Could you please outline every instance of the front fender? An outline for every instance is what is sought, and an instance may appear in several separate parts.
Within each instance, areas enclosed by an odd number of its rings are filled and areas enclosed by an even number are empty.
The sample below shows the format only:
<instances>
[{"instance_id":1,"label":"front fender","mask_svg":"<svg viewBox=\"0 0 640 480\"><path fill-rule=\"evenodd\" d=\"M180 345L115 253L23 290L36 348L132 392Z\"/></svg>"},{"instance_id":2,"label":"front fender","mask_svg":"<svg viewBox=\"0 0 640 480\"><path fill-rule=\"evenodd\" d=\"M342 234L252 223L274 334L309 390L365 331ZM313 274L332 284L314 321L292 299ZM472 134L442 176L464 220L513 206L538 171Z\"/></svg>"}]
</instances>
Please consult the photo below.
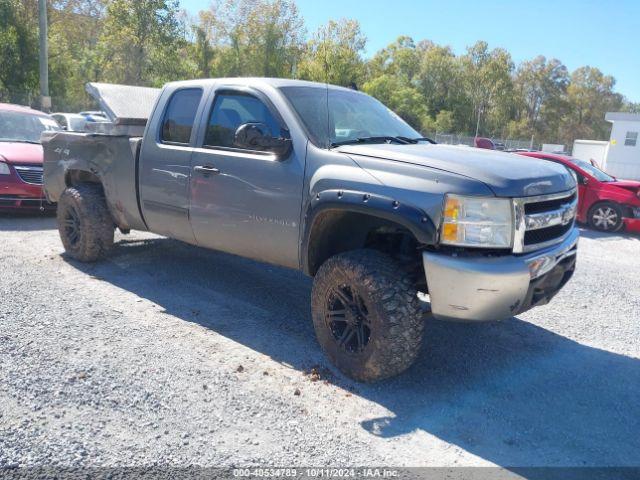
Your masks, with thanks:
<instances>
[{"instance_id":1,"label":"front fender","mask_svg":"<svg viewBox=\"0 0 640 480\"><path fill-rule=\"evenodd\" d=\"M427 245L435 244L437 237L437 230L431 218L422 209L378 193L371 193L359 190L350 190L328 189L315 194L309 203L305 218L303 233L302 250L303 269L308 273L309 268L308 259L310 241L314 223L320 214L329 210L334 210L359 213L386 220L402 226L412 233L419 243Z\"/></svg>"},{"instance_id":2,"label":"front fender","mask_svg":"<svg viewBox=\"0 0 640 480\"><path fill-rule=\"evenodd\" d=\"M609 188L607 189L601 189L596 192L596 198L593 203L593 204L604 201L609 201L623 205L627 205L636 207L640 207L640 199L631 191L621 188Z\"/></svg>"}]
</instances>

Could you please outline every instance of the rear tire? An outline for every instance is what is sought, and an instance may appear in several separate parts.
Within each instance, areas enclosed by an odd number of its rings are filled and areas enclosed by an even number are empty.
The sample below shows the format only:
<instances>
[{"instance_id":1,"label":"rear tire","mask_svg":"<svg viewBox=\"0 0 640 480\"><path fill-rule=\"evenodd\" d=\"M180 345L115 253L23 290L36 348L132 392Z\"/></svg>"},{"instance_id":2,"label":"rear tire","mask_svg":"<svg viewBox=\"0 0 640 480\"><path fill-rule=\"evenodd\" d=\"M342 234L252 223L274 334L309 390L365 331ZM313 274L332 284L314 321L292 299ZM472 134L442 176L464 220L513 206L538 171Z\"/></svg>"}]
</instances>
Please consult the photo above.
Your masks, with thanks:
<instances>
[{"instance_id":1,"label":"rear tire","mask_svg":"<svg viewBox=\"0 0 640 480\"><path fill-rule=\"evenodd\" d=\"M589 225L596 230L607 232L616 232L621 229L623 222L623 213L621 208L617 204L610 202L601 202L592 206L589 211L588 218Z\"/></svg>"},{"instance_id":2,"label":"rear tire","mask_svg":"<svg viewBox=\"0 0 640 480\"><path fill-rule=\"evenodd\" d=\"M71 257L84 262L92 262L105 258L113 246L115 225L108 209L102 186L95 184L82 184L65 189L58 203L57 212L57 218L59 234L65 250Z\"/></svg>"},{"instance_id":3,"label":"rear tire","mask_svg":"<svg viewBox=\"0 0 640 480\"><path fill-rule=\"evenodd\" d=\"M315 276L312 292L312 315L318 341L329 358L344 374L358 381L372 382L397 375L411 366L417 357L422 344L424 324L416 289L410 277L400 265L387 255L373 250L355 250L336 255L327 260L320 268Z\"/></svg>"}]
</instances>

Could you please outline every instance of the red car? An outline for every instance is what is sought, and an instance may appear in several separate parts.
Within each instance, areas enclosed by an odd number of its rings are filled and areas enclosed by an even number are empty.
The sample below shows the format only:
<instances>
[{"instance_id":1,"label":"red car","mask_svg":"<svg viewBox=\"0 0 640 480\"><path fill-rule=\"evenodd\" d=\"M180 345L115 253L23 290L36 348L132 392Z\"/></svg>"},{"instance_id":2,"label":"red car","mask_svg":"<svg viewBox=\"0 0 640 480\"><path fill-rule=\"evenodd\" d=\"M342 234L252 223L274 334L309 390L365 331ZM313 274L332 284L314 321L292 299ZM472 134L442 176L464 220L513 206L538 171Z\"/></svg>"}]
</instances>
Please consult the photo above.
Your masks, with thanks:
<instances>
[{"instance_id":1,"label":"red car","mask_svg":"<svg viewBox=\"0 0 640 480\"><path fill-rule=\"evenodd\" d=\"M43 198L42 186L43 170L43 151L40 141L40 136L43 131L60 129L54 119L45 113L25 107L0 103L0 210L7 209L38 209L41 204L46 207L51 207Z\"/></svg>"},{"instance_id":2,"label":"red car","mask_svg":"<svg viewBox=\"0 0 640 480\"><path fill-rule=\"evenodd\" d=\"M590 162L563 155L553 154L542 152L519 152L519 154L551 161L562 164L576 174L579 194L577 221L584 223L588 223L592 228L603 231L616 232L624 226L627 231L640 232L640 182L619 180L599 169Z\"/></svg>"}]
</instances>

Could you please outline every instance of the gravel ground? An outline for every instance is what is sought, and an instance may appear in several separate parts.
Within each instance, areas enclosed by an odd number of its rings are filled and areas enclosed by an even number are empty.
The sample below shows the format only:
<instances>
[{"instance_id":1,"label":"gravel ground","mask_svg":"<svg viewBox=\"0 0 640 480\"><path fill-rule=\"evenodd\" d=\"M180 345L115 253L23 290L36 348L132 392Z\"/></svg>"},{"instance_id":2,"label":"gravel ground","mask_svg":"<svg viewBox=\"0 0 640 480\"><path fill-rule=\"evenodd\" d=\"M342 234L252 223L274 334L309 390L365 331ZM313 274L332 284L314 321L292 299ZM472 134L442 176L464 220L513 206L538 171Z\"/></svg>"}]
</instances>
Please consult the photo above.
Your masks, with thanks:
<instances>
[{"instance_id":1,"label":"gravel ground","mask_svg":"<svg viewBox=\"0 0 640 480\"><path fill-rule=\"evenodd\" d=\"M472 324L443 323L427 317L427 332L420 360L404 376L371 386L358 384L336 373L323 357L315 341L309 313L310 281L296 273L142 233L120 236L112 259L88 266L64 258L53 217L0 217L0 467L15 466L269 465L516 466L640 466L640 238L624 235L605 236L584 230L580 246L578 271L568 286L548 305L502 323Z\"/></svg>"}]
</instances>

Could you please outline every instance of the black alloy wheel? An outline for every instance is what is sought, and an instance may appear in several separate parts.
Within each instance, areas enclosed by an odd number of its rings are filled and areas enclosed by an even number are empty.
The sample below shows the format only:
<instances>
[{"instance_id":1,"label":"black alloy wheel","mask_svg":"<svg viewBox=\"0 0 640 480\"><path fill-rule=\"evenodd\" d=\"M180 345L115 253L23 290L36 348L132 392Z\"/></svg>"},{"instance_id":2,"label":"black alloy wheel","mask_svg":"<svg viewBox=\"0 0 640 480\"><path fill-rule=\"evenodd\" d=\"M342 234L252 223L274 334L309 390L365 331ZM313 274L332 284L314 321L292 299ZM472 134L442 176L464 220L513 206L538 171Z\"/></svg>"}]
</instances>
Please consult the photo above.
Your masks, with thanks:
<instances>
[{"instance_id":1,"label":"black alloy wheel","mask_svg":"<svg viewBox=\"0 0 640 480\"><path fill-rule=\"evenodd\" d=\"M330 290L327 298L326 317L327 325L338 344L346 353L360 353L365 349L369 342L371 335L372 325L368 317L369 312L363 299L352 286L344 284Z\"/></svg>"}]
</instances>

